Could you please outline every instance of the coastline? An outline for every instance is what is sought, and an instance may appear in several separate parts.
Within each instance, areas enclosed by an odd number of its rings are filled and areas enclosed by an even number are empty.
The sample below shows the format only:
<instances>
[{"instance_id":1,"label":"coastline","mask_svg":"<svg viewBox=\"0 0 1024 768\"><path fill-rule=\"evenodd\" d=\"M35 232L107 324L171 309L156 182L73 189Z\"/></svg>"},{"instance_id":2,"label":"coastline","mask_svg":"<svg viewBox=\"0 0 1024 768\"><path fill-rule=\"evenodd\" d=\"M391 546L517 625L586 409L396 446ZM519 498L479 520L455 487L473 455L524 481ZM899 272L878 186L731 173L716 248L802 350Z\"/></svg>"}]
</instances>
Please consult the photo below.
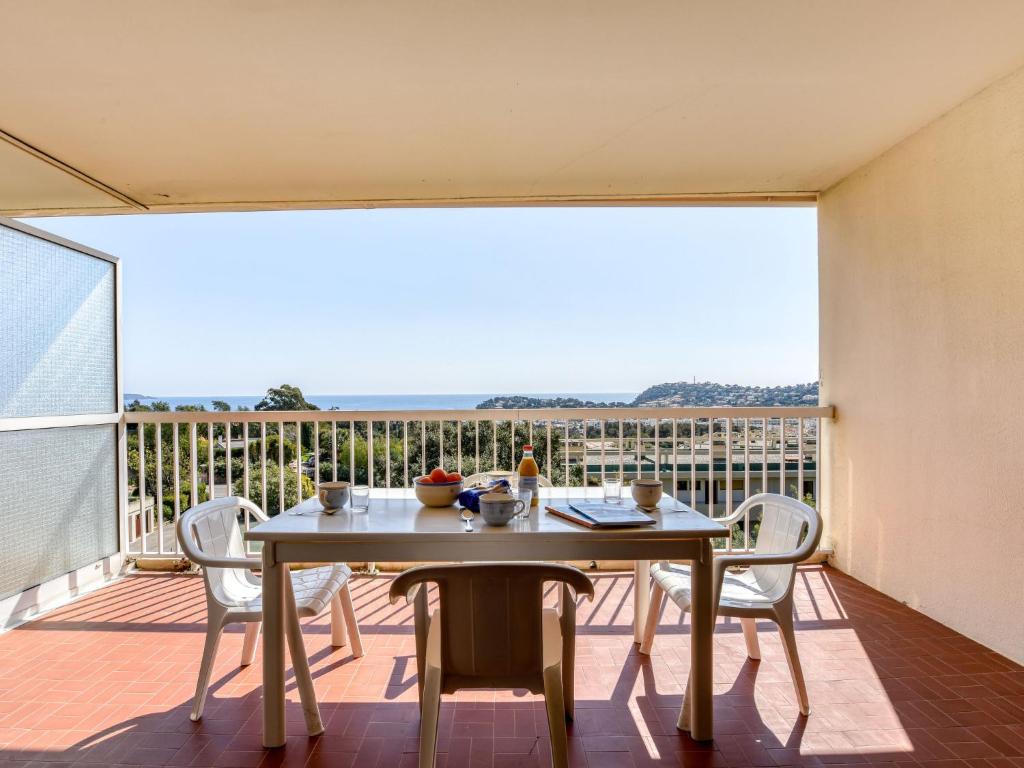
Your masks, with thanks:
<instances>
[{"instance_id":1,"label":"coastline","mask_svg":"<svg viewBox=\"0 0 1024 768\"><path fill-rule=\"evenodd\" d=\"M397 394L307 395L306 400L324 410L335 408L341 410L418 410L473 409L486 400L508 394L466 393L447 394ZM126 404L137 398L146 405L158 400L167 402L172 409L180 405L202 405L211 410L213 400L221 400L230 404L233 411L242 406L251 409L262 399L263 395L200 396L185 397L167 396L141 396L129 392L125 397ZM637 393L523 393L521 397L542 398L577 398L581 400L604 401L632 401Z\"/></svg>"}]
</instances>

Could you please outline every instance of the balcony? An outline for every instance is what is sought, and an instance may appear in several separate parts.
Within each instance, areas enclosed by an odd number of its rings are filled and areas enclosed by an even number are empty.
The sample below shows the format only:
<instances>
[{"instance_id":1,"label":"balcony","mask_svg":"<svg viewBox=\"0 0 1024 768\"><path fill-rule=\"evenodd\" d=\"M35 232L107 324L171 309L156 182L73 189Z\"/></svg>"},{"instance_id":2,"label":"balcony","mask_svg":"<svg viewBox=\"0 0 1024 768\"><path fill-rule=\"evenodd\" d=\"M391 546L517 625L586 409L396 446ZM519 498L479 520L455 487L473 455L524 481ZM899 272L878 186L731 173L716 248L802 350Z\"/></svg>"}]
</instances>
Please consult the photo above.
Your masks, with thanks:
<instances>
[{"instance_id":1,"label":"balcony","mask_svg":"<svg viewBox=\"0 0 1024 768\"><path fill-rule=\"evenodd\" d=\"M797 578L797 628L812 704L810 719L799 717L779 641L762 626L762 662L747 661L738 624L721 619L716 636L715 743L696 743L674 728L688 669L688 628L672 605L664 613L652 657L640 656L631 641L631 575L598 573L596 601L579 606L577 718L570 728L570 765L584 767L630 766L875 765L1012 766L1024 757L1024 671L1003 657L827 566L804 566ZM0 638L0 761L10 765L374 766L416 766L418 720L411 609L387 604L388 576L356 579L352 590L367 655L357 660L345 649L331 649L327 617L305 623L304 634L327 732L308 740L294 686L288 688L289 741L284 750L263 750L260 740L260 665L237 667L243 633L231 630L225 635L203 721L190 723L188 714L204 632L205 605L201 577L163 574L127 577ZM469 692L447 697L442 705L439 764L445 766L550 766L543 704L524 692Z\"/></svg>"},{"instance_id":2,"label":"balcony","mask_svg":"<svg viewBox=\"0 0 1024 768\"><path fill-rule=\"evenodd\" d=\"M817 214L820 408L194 413L125 413L124 265L115 257L5 217L0 229L0 765L413 766L417 714L411 612L384 599L395 563L358 563L353 588L367 656L331 649L326 617L303 626L327 733L307 739L294 686L288 689L289 740L282 750L260 748L260 665L237 667L242 632L227 631L205 719L187 720L204 631L203 584L180 557L173 524L202 500L242 493L277 515L331 477L397 489L436 463L468 472L510 468L523 443L538 445L543 472L557 483L594 487L607 477L658 477L667 493L716 519L761 489L813 502L826 524L820 551L797 569L797 631L813 712L798 716L779 641L762 626L763 660L747 661L739 625L719 618L715 640L715 741L698 744L674 727L690 660L691 628L669 604L651 657L639 655L630 627L637 587L622 561L578 562L597 583L597 600L579 606L577 717L570 730L570 762L579 768L638 768L662 765L929 765L950 768L1024 766L1024 538L1021 534L1024 370L1024 129L1024 5L1013 0L882 3L731 2L542 4L327 3L105 3L6 3L0 66L0 215L11 217L465 206L814 206ZM790 295L763 285L751 291L724 280L663 280L627 240L602 289L582 303L621 301L618 322L665 360L688 351L682 335L695 293L757 309L756 333L771 334ZM544 719L536 699L515 691L458 694L443 704L441 766L548 766ZM202 312L203 337L229 365L233 322L252 306L275 302L289 312L287 332L344 346L301 316L318 277L294 268L291 283L264 296L210 278L201 267L186 276L222 291ZM758 519L745 519L717 551L744 551L757 544ZM645 293L680 309L673 322L644 324ZM581 299L573 275L537 293ZM350 334L367 331L368 317L352 315ZM373 296L378 280L343 286ZM471 278L491 283L484 258Z\"/></svg>"}]
</instances>

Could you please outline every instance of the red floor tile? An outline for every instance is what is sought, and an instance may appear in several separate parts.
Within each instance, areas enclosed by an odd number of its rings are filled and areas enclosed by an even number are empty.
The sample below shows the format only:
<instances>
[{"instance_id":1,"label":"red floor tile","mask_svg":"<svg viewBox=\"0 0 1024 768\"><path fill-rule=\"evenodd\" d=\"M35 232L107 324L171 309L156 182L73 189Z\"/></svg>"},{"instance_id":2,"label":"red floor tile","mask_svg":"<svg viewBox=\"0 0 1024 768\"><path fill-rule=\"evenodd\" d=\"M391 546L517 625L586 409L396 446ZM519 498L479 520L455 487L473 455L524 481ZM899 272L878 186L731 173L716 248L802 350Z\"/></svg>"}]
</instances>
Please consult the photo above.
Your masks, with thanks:
<instances>
[{"instance_id":1,"label":"red floor tile","mask_svg":"<svg viewBox=\"0 0 1024 768\"><path fill-rule=\"evenodd\" d=\"M715 641L716 741L697 744L674 728L688 671L689 624L671 604L663 613L652 657L640 657L631 641L632 581L630 574L596 574L597 599L579 606L575 722L569 726L569 763L575 768L647 768L653 766L724 766L925 765L976 768L1024 767L1024 668L827 567L800 568L797 579L798 640L813 709L810 718L800 718L777 632L767 621L759 625L763 660L748 661L737 622L721 619ZM30 624L0 636L0 766L88 765L277 768L308 766L406 768L416 765L419 738L411 609L387 603L388 578L358 579L351 586L367 655L356 661L346 648L331 649L327 617L306 622L304 631L326 732L315 740L306 737L294 685L289 684L288 745L280 750L260 748L260 664L239 668L242 628L232 628L224 637L203 722L191 723L188 713L203 641L205 608L201 578L176 575L142 575L126 578ZM543 701L522 691L465 691L444 699L439 728L439 767L533 768L551 765Z\"/></svg>"}]
</instances>

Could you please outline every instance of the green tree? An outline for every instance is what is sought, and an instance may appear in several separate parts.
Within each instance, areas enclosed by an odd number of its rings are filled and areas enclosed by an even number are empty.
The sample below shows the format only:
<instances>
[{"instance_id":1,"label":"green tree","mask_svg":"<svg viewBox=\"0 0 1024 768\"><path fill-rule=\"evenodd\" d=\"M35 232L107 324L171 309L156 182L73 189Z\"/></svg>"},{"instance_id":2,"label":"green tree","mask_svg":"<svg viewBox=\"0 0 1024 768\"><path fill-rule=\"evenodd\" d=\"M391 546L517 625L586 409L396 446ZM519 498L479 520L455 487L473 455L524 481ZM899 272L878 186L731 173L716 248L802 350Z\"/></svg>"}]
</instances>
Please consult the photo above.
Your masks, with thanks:
<instances>
[{"instance_id":1,"label":"green tree","mask_svg":"<svg viewBox=\"0 0 1024 768\"><path fill-rule=\"evenodd\" d=\"M266 395L254 408L258 411L287 411L320 410L317 406L306 401L300 388L288 384L284 384L279 387L268 389ZM302 444L312 447L312 423L303 424L301 439ZM285 430L294 434L294 426L286 425ZM268 431L277 431L276 426L268 426ZM295 441L299 443L299 438Z\"/></svg>"},{"instance_id":2,"label":"green tree","mask_svg":"<svg viewBox=\"0 0 1024 768\"><path fill-rule=\"evenodd\" d=\"M277 462L279 457L279 445L281 442L281 438L276 431L272 432L268 431L266 440L267 446L266 453L268 462L272 461ZM283 441L283 459L286 466L292 463L296 456L296 447L295 442L286 437ZM257 439L250 445L250 462L254 463L258 463L261 455L261 440Z\"/></svg>"},{"instance_id":3,"label":"green tree","mask_svg":"<svg viewBox=\"0 0 1024 768\"><path fill-rule=\"evenodd\" d=\"M272 516L280 512L280 496L281 490L279 465L268 460L266 474L267 502L265 512ZM263 480L257 471L251 472L248 493L244 487L244 478L239 477L233 481L232 490L233 495L245 496L262 505ZM298 503L298 495L299 481L294 470L286 467L284 471L284 509L290 508ZM316 491L312 479L303 475L301 479L302 494L303 498L312 497Z\"/></svg>"},{"instance_id":4,"label":"green tree","mask_svg":"<svg viewBox=\"0 0 1024 768\"><path fill-rule=\"evenodd\" d=\"M170 405L165 401L154 401L148 405L144 404L140 400L136 399L126 405L125 410L129 412L166 412L170 411Z\"/></svg>"},{"instance_id":5,"label":"green tree","mask_svg":"<svg viewBox=\"0 0 1024 768\"><path fill-rule=\"evenodd\" d=\"M213 410L219 412L230 412L231 408L230 404L225 401L221 400L212 400L212 406Z\"/></svg>"},{"instance_id":6,"label":"green tree","mask_svg":"<svg viewBox=\"0 0 1024 768\"><path fill-rule=\"evenodd\" d=\"M511 469L518 465L524 444L530 441L529 424L516 424L514 449L510 422L500 422L495 429L490 422L481 422L478 435L474 421L431 423L400 422L373 423L374 485L382 486L386 483L389 453L391 486L401 486L405 479L403 456L407 457L409 479L440 466L451 472L461 467L463 475L468 475L496 468ZM368 445L366 423L357 421L352 424L354 434L350 435L347 423L339 423L334 438L337 454L337 478L352 481L350 476L351 464L355 465L355 482L368 483L367 463ZM551 437L551 481L556 484L565 483L564 437L560 430L553 429ZM331 432L329 423L321 423L319 433L320 480L330 480L334 475L331 465ZM536 422L533 426L535 455L543 473L547 474L547 447L546 422ZM573 465L570 469L570 484L581 485L583 469ZM476 455L479 443L479 463Z\"/></svg>"},{"instance_id":7,"label":"green tree","mask_svg":"<svg viewBox=\"0 0 1024 768\"><path fill-rule=\"evenodd\" d=\"M279 387L268 389L266 395L254 408L258 411L285 411L308 410L319 410L318 406L312 404L306 401L300 388L289 384L284 384Z\"/></svg>"}]
</instances>

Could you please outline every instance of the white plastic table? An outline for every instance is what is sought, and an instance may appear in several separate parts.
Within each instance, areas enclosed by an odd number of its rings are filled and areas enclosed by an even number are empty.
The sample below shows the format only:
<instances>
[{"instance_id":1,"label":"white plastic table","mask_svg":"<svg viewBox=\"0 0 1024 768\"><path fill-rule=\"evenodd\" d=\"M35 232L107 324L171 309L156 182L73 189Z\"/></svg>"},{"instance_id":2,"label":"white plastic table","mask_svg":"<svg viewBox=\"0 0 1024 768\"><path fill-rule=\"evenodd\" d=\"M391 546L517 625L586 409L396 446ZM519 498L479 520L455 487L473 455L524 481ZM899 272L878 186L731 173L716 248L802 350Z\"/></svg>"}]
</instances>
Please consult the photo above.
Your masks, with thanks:
<instances>
[{"instance_id":1,"label":"white plastic table","mask_svg":"<svg viewBox=\"0 0 1024 768\"><path fill-rule=\"evenodd\" d=\"M655 525L642 528L590 530L543 511L543 505L587 497L600 498L601 489L540 488L541 507L533 509L530 518L504 527L486 526L478 515L472 532L466 532L457 507L423 508L410 489L374 489L368 512L352 512L348 507L332 515L319 514L322 507L314 497L248 531L246 539L262 542L263 636L263 744L270 748L285 744L285 576L288 562L423 561L635 560L634 640L640 642L647 614L650 561L664 559L692 561L692 587L691 684L683 703L678 725L698 741L713 737L712 700L712 638L714 623L711 539L729 535L726 528L668 496L663 496ZM308 667L294 670L311 736L323 730Z\"/></svg>"}]
</instances>

